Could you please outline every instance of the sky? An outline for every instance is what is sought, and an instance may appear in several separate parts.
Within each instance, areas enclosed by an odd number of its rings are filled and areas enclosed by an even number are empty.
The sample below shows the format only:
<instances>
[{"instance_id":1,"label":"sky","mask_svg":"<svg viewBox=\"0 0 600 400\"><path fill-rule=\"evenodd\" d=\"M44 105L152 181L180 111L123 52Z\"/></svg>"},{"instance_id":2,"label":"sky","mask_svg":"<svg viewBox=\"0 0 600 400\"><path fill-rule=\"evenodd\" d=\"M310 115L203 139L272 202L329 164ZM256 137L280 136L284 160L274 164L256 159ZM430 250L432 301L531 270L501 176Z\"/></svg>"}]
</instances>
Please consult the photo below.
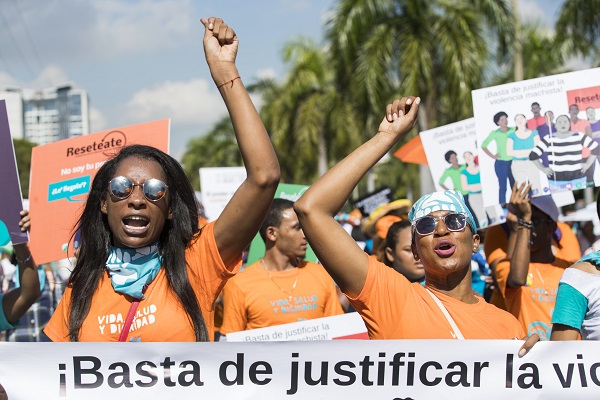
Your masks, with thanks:
<instances>
[{"instance_id":1,"label":"sky","mask_svg":"<svg viewBox=\"0 0 600 400\"><path fill-rule=\"evenodd\" d=\"M200 17L219 16L235 30L240 41L237 65L244 82L249 84L266 77L281 79L285 76L286 67L282 60L282 48L287 41L302 36L322 43L325 22L336 4L336 0L254 0L250 1L214 0L107 0L97 1L75 0L0 0L0 88L7 86L40 89L70 82L87 91L90 101L90 115L92 132L171 117L171 154L179 160L189 140L205 133L227 112L206 66L202 45L203 28ZM519 11L524 19L537 19L550 29L562 5L563 0L519 0ZM259 107L261 98L253 97Z\"/></svg>"}]
</instances>

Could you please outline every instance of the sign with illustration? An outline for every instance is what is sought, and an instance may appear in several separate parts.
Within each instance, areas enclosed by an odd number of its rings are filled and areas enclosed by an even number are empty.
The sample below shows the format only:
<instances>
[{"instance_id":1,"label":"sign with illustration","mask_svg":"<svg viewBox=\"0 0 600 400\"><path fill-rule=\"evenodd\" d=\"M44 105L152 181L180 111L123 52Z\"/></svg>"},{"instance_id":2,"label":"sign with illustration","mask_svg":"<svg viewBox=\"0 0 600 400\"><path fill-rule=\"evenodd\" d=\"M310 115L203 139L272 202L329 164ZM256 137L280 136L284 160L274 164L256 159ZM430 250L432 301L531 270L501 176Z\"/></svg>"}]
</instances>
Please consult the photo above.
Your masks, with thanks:
<instances>
[{"instance_id":1,"label":"sign with illustration","mask_svg":"<svg viewBox=\"0 0 600 400\"><path fill-rule=\"evenodd\" d=\"M83 208L95 174L105 161L119 152L122 147L133 144L142 144L152 146L168 153L170 119L119 128L64 140L33 148L31 165L30 200L30 214L32 219L30 248L39 264L59 260L73 255L72 243L69 243L76 223Z\"/></svg>"},{"instance_id":2,"label":"sign with illustration","mask_svg":"<svg viewBox=\"0 0 600 400\"><path fill-rule=\"evenodd\" d=\"M477 140L480 150L481 180L487 183L483 188L483 201L485 206L509 202L510 190L514 182L529 182L532 186L532 196L546 195L557 192L577 190L600 185L600 169L597 158L600 153L600 122L597 115L600 107L600 68L521 81L472 91Z\"/></svg>"},{"instance_id":3,"label":"sign with illustration","mask_svg":"<svg viewBox=\"0 0 600 400\"><path fill-rule=\"evenodd\" d=\"M3 189L0 199L0 246L4 246L10 242L14 244L24 243L28 241L28 234L20 230L19 223L21 219L20 212L23 208L21 191L13 144L9 125L6 104L5 100L0 100L0 185Z\"/></svg>"},{"instance_id":4,"label":"sign with illustration","mask_svg":"<svg viewBox=\"0 0 600 400\"><path fill-rule=\"evenodd\" d=\"M482 192L483 188L487 183L481 179L479 160L476 141L477 137L474 117L465 120L421 132L420 135L423 145L432 177L437 191L453 189L462 193L466 204L475 219L477 227L482 228L505 222L506 218L501 206L497 205L484 207Z\"/></svg>"}]
</instances>

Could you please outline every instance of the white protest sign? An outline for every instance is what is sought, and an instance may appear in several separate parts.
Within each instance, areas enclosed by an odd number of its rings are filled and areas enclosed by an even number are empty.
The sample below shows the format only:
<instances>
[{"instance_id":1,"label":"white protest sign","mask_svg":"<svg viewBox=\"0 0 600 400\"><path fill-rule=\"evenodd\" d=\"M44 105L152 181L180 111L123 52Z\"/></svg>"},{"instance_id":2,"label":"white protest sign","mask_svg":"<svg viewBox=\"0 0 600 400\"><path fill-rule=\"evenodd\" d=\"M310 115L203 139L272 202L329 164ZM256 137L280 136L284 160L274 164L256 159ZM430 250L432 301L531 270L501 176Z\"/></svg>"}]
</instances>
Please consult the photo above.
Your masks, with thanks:
<instances>
[{"instance_id":1,"label":"white protest sign","mask_svg":"<svg viewBox=\"0 0 600 400\"><path fill-rule=\"evenodd\" d=\"M200 168L199 172L202 191L201 192L202 203L204 207L206 216L210 222L217 219L235 192L247 177L245 167L218 167L216 168Z\"/></svg>"},{"instance_id":2,"label":"white protest sign","mask_svg":"<svg viewBox=\"0 0 600 400\"><path fill-rule=\"evenodd\" d=\"M465 202L476 220L476 224L479 229L506 222L505 214L499 205L484 207L482 189L487 183L481 179L477 146L477 136L474 117L461 121L420 132L421 139L435 187L437 191L452 189L460 191L463 195Z\"/></svg>"},{"instance_id":3,"label":"white protest sign","mask_svg":"<svg viewBox=\"0 0 600 400\"><path fill-rule=\"evenodd\" d=\"M325 340L354 339L368 339L368 334L367 329L362 319L358 313L354 312L344 314L274 326L238 332L234 332L227 334L227 342L283 341L302 341Z\"/></svg>"},{"instance_id":4,"label":"white protest sign","mask_svg":"<svg viewBox=\"0 0 600 400\"><path fill-rule=\"evenodd\" d=\"M600 394L600 341L540 342L523 359L516 356L522 341L450 340L400 340L388 341L344 340L340 341L250 343L0 343L0 381L11 400L48 398L73 399L201 399L212 398L235 399L375 399L487 399L597 399Z\"/></svg>"},{"instance_id":5,"label":"white protest sign","mask_svg":"<svg viewBox=\"0 0 600 400\"><path fill-rule=\"evenodd\" d=\"M478 145L480 149L481 180L487 182L483 190L484 205L502 204L509 200L511 186L514 181L532 183L532 196L545 195L556 192L582 189L586 187L600 185L600 168L595 157L599 154L597 145L600 141L600 121L596 118L600 107L600 68L593 69L549 76L480 89L472 91L474 116L476 123Z\"/></svg>"}]
</instances>

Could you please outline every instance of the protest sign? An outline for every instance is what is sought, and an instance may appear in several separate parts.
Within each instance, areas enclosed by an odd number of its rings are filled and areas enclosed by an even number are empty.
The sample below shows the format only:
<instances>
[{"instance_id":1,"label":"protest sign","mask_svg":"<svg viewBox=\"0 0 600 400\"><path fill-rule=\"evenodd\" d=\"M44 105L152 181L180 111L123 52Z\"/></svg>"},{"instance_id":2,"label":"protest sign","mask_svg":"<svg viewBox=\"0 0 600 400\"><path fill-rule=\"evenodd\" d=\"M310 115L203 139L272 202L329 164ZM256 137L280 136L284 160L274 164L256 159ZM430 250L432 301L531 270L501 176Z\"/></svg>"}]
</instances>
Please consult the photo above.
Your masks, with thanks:
<instances>
[{"instance_id":1,"label":"protest sign","mask_svg":"<svg viewBox=\"0 0 600 400\"><path fill-rule=\"evenodd\" d=\"M201 192L201 201L205 211L208 220L213 221L218 218L221 213L235 192L247 177L245 167L215 167L213 168L200 168L199 172L202 191Z\"/></svg>"},{"instance_id":2,"label":"protest sign","mask_svg":"<svg viewBox=\"0 0 600 400\"><path fill-rule=\"evenodd\" d=\"M237 332L232 332L227 334L227 342L249 342L272 341L305 341L326 340L359 339L369 340L367 329L360 315L356 312L352 312L344 314L285 324Z\"/></svg>"},{"instance_id":3,"label":"protest sign","mask_svg":"<svg viewBox=\"0 0 600 400\"><path fill-rule=\"evenodd\" d=\"M338 341L256 343L0 343L0 381L11 400L46 398L77 399L169 399L177 398L270 399L419 399L560 399L571 398L596 399L600 392L600 343L595 341L540 342L523 358L516 356L522 341L462 340L344 340Z\"/></svg>"},{"instance_id":4,"label":"protest sign","mask_svg":"<svg viewBox=\"0 0 600 400\"><path fill-rule=\"evenodd\" d=\"M508 201L513 181L532 183L532 196L547 195L555 192L575 190L600 184L600 171L596 158L600 151L600 124L596 116L600 95L600 69L591 69L528 80L475 90L472 94L478 141L480 149L481 180L487 183L483 189L484 205L504 204Z\"/></svg>"},{"instance_id":5,"label":"protest sign","mask_svg":"<svg viewBox=\"0 0 600 400\"><path fill-rule=\"evenodd\" d=\"M391 202L394 198L394 194L389 187L383 187L361 197L353 202L353 206L358 209L359 209L363 217L367 217L378 207L384 204Z\"/></svg>"},{"instance_id":6,"label":"protest sign","mask_svg":"<svg viewBox=\"0 0 600 400\"><path fill-rule=\"evenodd\" d=\"M13 244L20 244L28 241L28 233L22 232L19 226L20 218L20 211L23 210L22 196L14 150L8 119L6 104L5 100L0 100L0 185L3 189L0 198L0 246L3 246L12 241Z\"/></svg>"},{"instance_id":7,"label":"protest sign","mask_svg":"<svg viewBox=\"0 0 600 400\"><path fill-rule=\"evenodd\" d=\"M98 169L124 146L134 144L142 144L152 146L168 153L170 119L153 122L129 126L68 139L33 148L31 165L30 198L30 211L32 223L30 248L37 262L41 264L65 258L73 253L72 245L69 241L89 193L92 181Z\"/></svg>"},{"instance_id":8,"label":"protest sign","mask_svg":"<svg viewBox=\"0 0 600 400\"><path fill-rule=\"evenodd\" d=\"M280 198L289 200L293 202L299 199L302 195L309 187L305 185L287 184L279 184L274 198ZM247 261L247 265L250 265L264 256L266 250L264 242L258 233L251 243ZM317 258L309 244L308 243L306 254L304 260L312 262L317 262Z\"/></svg>"},{"instance_id":9,"label":"protest sign","mask_svg":"<svg viewBox=\"0 0 600 400\"><path fill-rule=\"evenodd\" d=\"M434 183L437 191L452 189L457 190L462 193L466 204L474 217L478 229L505 222L506 218L501 206L497 205L484 207L482 193L482 188L488 183L481 179L476 139L477 135L474 117L465 120L420 132L420 136Z\"/></svg>"}]
</instances>

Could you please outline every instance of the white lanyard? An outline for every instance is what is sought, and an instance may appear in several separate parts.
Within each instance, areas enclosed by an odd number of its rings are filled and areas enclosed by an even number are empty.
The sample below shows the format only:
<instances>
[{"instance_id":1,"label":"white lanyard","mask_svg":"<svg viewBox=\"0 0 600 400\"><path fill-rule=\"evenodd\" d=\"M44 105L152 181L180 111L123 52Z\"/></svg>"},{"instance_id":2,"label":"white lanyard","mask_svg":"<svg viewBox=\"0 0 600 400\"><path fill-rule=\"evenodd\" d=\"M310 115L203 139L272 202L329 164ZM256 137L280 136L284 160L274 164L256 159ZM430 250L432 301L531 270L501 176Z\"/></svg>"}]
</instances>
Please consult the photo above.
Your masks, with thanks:
<instances>
[{"instance_id":1,"label":"white lanyard","mask_svg":"<svg viewBox=\"0 0 600 400\"><path fill-rule=\"evenodd\" d=\"M451 332L453 337L454 337L458 340L463 340L465 339L455 322L449 313L446 308L438 298L427 288L424 289L429 293L436 303L446 318L452 328Z\"/></svg>"}]
</instances>

